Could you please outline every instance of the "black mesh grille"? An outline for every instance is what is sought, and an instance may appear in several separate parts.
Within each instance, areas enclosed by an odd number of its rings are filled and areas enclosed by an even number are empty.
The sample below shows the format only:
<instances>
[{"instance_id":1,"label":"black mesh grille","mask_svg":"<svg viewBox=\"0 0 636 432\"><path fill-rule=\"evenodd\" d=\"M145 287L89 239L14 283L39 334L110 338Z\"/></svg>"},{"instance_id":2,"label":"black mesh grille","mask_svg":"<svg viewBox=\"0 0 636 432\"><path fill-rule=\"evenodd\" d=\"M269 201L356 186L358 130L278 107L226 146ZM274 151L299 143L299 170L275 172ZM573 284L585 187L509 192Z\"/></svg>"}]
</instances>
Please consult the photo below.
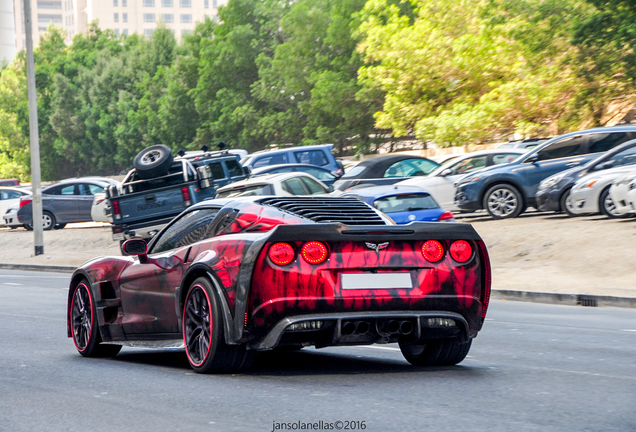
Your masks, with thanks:
<instances>
[{"instance_id":1,"label":"black mesh grille","mask_svg":"<svg viewBox=\"0 0 636 432\"><path fill-rule=\"evenodd\" d=\"M332 197L326 198L304 197L295 197L291 198L267 198L260 201L261 204L272 206L319 223L341 223L347 225L386 225L386 223L374 210L356 198L348 197Z\"/></svg>"}]
</instances>

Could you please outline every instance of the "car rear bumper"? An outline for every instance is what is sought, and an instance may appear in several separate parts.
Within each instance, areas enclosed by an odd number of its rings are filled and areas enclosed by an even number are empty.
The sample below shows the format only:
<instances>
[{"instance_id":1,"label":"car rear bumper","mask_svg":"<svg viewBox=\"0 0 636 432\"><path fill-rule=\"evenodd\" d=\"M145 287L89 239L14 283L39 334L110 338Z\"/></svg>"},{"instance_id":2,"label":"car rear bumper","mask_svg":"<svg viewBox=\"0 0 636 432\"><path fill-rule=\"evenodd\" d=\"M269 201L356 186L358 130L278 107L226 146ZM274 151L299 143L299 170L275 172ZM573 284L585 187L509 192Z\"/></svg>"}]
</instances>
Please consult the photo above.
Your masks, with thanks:
<instances>
[{"instance_id":1,"label":"car rear bumper","mask_svg":"<svg viewBox=\"0 0 636 432\"><path fill-rule=\"evenodd\" d=\"M313 345L320 347L342 345L365 345L377 343L412 342L442 338L459 337L466 341L477 334L476 330L471 332L467 321L461 314L453 312L437 311L400 311L372 312L359 312L303 315L287 317L277 322L264 337L249 343L249 348L261 351L270 350L280 345ZM300 326L306 326L305 330Z\"/></svg>"}]
</instances>

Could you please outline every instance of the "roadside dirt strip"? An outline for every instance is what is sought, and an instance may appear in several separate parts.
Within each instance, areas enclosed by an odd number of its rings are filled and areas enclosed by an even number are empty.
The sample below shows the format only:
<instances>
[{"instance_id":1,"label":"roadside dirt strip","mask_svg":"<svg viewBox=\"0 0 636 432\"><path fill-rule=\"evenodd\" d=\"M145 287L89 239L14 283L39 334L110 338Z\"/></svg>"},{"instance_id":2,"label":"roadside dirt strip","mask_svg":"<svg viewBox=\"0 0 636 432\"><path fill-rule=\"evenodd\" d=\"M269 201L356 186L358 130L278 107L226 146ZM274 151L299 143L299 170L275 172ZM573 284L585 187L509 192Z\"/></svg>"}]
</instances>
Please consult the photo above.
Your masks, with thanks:
<instances>
[{"instance_id":1,"label":"roadside dirt strip","mask_svg":"<svg viewBox=\"0 0 636 432\"><path fill-rule=\"evenodd\" d=\"M622 219L610 219L598 216L571 218L561 214L529 212L520 217L507 220L493 220L484 213L462 216L458 215L458 221L471 223L487 243L493 269L493 298L570 304L636 307L636 218ZM33 257L33 233L23 230L0 229L0 268L18 268L13 264L57 266L77 266L90 259L105 255L119 255L119 243L112 241L109 227L104 224L71 224L62 230L44 232L44 255Z\"/></svg>"}]
</instances>

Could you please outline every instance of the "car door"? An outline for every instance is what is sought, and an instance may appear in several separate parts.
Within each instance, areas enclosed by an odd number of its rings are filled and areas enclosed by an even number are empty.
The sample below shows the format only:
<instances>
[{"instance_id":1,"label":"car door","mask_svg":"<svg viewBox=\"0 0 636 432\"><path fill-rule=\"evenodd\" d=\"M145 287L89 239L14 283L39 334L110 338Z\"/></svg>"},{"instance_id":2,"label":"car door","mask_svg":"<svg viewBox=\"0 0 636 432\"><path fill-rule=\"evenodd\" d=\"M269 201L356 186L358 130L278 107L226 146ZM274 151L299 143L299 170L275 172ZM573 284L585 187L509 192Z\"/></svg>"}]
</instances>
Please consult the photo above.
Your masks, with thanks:
<instances>
[{"instance_id":1,"label":"car door","mask_svg":"<svg viewBox=\"0 0 636 432\"><path fill-rule=\"evenodd\" d=\"M180 286L182 277L194 257L188 255L191 245L214 235L214 220L218 212L218 208L206 208L191 211L182 215L168 226L151 245L151 250L146 263L136 263L124 270L120 276L120 289L123 314L122 324L124 332L128 335L143 334L179 334L179 319L180 313L176 293Z\"/></svg>"},{"instance_id":2,"label":"car door","mask_svg":"<svg viewBox=\"0 0 636 432\"><path fill-rule=\"evenodd\" d=\"M572 136L567 136L543 148L537 152L531 154L531 156L536 154L538 159L533 162L525 161L514 168L514 175L521 183L527 197L535 197L540 182L546 178L551 176L559 172L579 165L587 160L585 152L586 136L582 135L574 135Z\"/></svg>"},{"instance_id":3,"label":"car door","mask_svg":"<svg viewBox=\"0 0 636 432\"><path fill-rule=\"evenodd\" d=\"M42 196L43 200L43 210L51 212L58 223L62 223L75 222L78 211L78 204L77 197L79 194L76 184L72 183L73 184L64 184L53 187L44 191Z\"/></svg>"},{"instance_id":4,"label":"car door","mask_svg":"<svg viewBox=\"0 0 636 432\"><path fill-rule=\"evenodd\" d=\"M104 193L104 188L99 185L91 183L81 183L77 185L79 194L77 197L77 213L75 216L74 220L78 222L83 222L92 221L91 211L93 200L95 193Z\"/></svg>"}]
</instances>

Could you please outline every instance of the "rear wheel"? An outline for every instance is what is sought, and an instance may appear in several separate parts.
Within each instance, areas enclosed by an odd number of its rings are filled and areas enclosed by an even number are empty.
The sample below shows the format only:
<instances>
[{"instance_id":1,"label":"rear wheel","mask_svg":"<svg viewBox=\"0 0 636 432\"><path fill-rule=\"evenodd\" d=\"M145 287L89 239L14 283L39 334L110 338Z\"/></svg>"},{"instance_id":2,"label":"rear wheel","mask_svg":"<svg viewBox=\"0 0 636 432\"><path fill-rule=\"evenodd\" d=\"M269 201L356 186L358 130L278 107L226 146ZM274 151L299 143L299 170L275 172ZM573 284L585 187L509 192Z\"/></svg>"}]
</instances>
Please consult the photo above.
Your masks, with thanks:
<instances>
[{"instance_id":1,"label":"rear wheel","mask_svg":"<svg viewBox=\"0 0 636 432\"><path fill-rule=\"evenodd\" d=\"M82 356L89 357L104 357L115 356L121 349L121 345L109 345L99 344L102 342L98 327L95 304L91 291L86 280L83 280L76 286L72 297L71 306L71 321L72 337L78 351Z\"/></svg>"},{"instance_id":2,"label":"rear wheel","mask_svg":"<svg viewBox=\"0 0 636 432\"><path fill-rule=\"evenodd\" d=\"M183 336L186 353L191 366L196 373L230 373L245 370L250 366L255 353L246 349L245 345L229 345L225 343L224 324L220 305L211 283L207 278L198 278L192 284L187 294L183 310Z\"/></svg>"},{"instance_id":3,"label":"rear wheel","mask_svg":"<svg viewBox=\"0 0 636 432\"><path fill-rule=\"evenodd\" d=\"M408 362L416 366L431 366L454 365L462 362L468 353L472 343L472 339L467 342L463 342L457 338L431 340L424 343L400 343L399 345L403 355Z\"/></svg>"},{"instance_id":4,"label":"rear wheel","mask_svg":"<svg viewBox=\"0 0 636 432\"><path fill-rule=\"evenodd\" d=\"M612 218L624 218L629 216L629 213L625 214L621 214L616 212L616 206L609 194L610 187L606 187L601 193L599 199L599 208L601 213L606 216Z\"/></svg>"},{"instance_id":5,"label":"rear wheel","mask_svg":"<svg viewBox=\"0 0 636 432\"><path fill-rule=\"evenodd\" d=\"M484 199L483 206L493 218L500 219L517 217L525 208L522 197L518 190L514 186L506 184L492 186L485 194Z\"/></svg>"}]
</instances>

